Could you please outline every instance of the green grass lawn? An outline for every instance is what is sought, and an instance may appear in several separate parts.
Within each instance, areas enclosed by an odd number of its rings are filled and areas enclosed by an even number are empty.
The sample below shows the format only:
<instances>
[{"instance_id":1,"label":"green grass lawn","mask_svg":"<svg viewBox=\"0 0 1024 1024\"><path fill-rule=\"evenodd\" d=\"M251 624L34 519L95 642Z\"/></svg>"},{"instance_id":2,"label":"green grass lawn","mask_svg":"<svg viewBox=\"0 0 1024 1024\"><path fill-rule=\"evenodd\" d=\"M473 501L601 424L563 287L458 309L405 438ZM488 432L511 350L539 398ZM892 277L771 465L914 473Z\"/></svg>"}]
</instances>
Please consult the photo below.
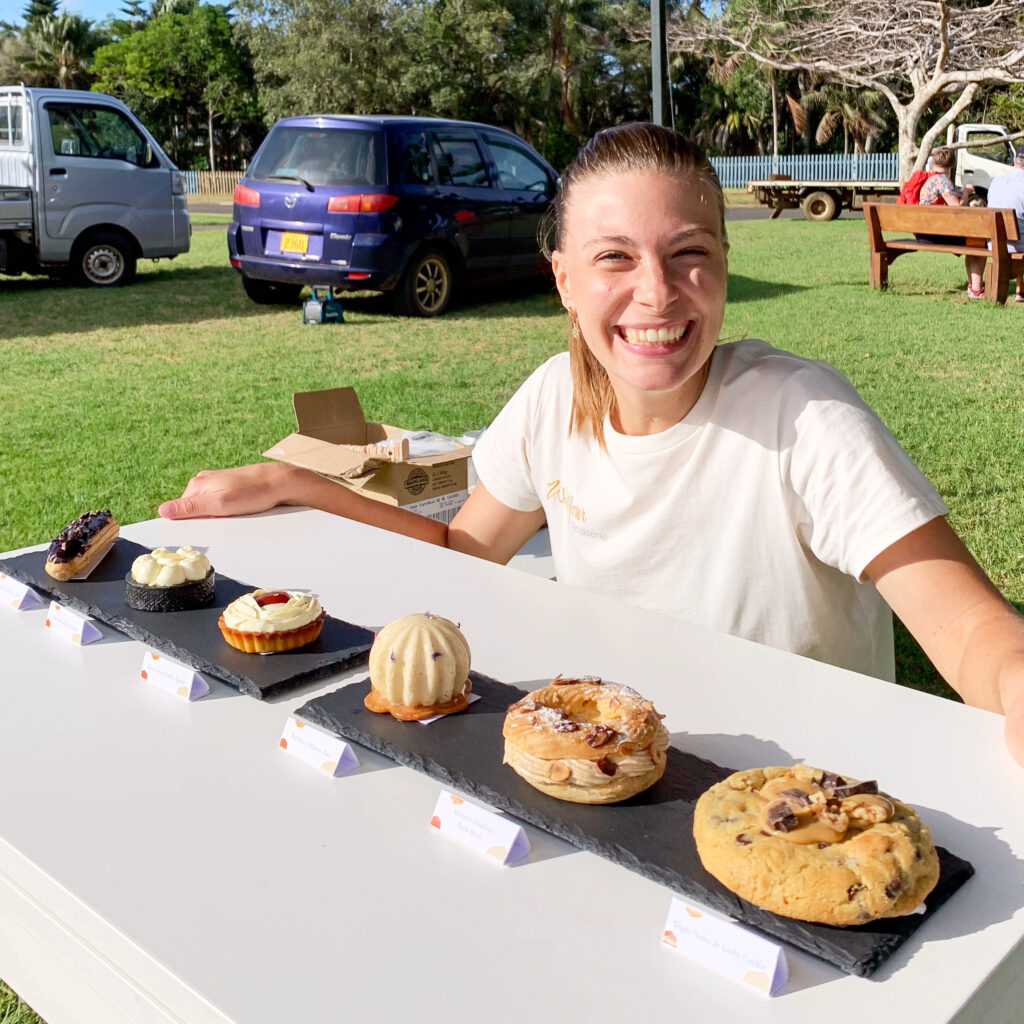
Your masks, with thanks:
<instances>
[{"instance_id":1,"label":"green grass lawn","mask_svg":"<svg viewBox=\"0 0 1024 1024\"><path fill-rule=\"evenodd\" d=\"M354 384L368 418L456 433L486 425L533 367L565 345L565 318L550 286L498 286L466 295L442 318L427 321L393 318L378 297L347 299L345 325L302 325L299 308L260 308L246 299L228 262L222 230L196 231L191 252L175 261L141 265L137 285L114 291L72 289L32 278L0 279L0 448L3 452L3 486L0 490L0 551L47 540L72 518L89 508L110 507L124 524L153 516L158 502L177 495L196 469L248 463L293 428L291 392ZM967 302L962 261L937 254L909 254L894 265L887 294L869 290L866 231L861 221L775 220L731 223L730 293L723 338L762 337L782 348L831 362L850 378L949 502L952 522L998 585L1017 606L1024 605L1024 473L1024 307ZM906 636L899 635L899 681L935 692L947 692ZM198 218L196 223L218 223L217 214Z\"/></svg>"}]
</instances>

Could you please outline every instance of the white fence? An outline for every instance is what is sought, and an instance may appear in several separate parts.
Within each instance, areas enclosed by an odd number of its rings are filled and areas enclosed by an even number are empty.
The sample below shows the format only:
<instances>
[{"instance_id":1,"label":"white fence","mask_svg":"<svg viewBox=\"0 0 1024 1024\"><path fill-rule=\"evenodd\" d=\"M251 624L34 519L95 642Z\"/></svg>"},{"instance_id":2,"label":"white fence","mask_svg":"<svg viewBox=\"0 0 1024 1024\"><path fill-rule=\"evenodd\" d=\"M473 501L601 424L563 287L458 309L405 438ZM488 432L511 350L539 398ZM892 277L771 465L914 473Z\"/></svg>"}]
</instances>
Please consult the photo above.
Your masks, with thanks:
<instances>
[{"instance_id":1,"label":"white fence","mask_svg":"<svg viewBox=\"0 0 1024 1024\"><path fill-rule=\"evenodd\" d=\"M821 154L786 156L711 157L710 161L725 188L743 188L749 180L767 179L773 175L786 175L798 180L895 181L898 177L898 155L894 153L871 153L844 156L840 154Z\"/></svg>"},{"instance_id":2,"label":"white fence","mask_svg":"<svg viewBox=\"0 0 1024 1024\"><path fill-rule=\"evenodd\" d=\"M766 179L773 175L783 174L799 180L895 181L898 176L898 155L894 153L870 153L844 156L840 154L821 154L786 156L711 157L710 161L725 188L743 188L749 180ZM184 171L186 193L191 195L210 194L230 194L244 170L211 172L205 171Z\"/></svg>"},{"instance_id":3,"label":"white fence","mask_svg":"<svg viewBox=\"0 0 1024 1024\"><path fill-rule=\"evenodd\" d=\"M239 170L210 172L189 170L182 172L185 180L185 192L189 195L220 195L231 194L235 185L243 175L245 171Z\"/></svg>"}]
</instances>

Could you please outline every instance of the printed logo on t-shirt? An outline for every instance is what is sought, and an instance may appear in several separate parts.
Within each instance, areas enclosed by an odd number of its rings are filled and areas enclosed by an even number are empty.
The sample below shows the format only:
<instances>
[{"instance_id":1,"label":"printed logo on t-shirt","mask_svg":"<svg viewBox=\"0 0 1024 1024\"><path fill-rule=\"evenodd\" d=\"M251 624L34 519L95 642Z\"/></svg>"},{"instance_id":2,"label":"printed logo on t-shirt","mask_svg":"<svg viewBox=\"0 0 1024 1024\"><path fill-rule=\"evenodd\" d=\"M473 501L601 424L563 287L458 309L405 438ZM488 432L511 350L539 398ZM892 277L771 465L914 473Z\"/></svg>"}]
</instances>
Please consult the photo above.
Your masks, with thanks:
<instances>
[{"instance_id":1,"label":"printed logo on t-shirt","mask_svg":"<svg viewBox=\"0 0 1024 1024\"><path fill-rule=\"evenodd\" d=\"M586 510L575 503L573 495L563 486L560 480L548 481L546 498L562 505L571 519L581 522L586 522Z\"/></svg>"}]
</instances>

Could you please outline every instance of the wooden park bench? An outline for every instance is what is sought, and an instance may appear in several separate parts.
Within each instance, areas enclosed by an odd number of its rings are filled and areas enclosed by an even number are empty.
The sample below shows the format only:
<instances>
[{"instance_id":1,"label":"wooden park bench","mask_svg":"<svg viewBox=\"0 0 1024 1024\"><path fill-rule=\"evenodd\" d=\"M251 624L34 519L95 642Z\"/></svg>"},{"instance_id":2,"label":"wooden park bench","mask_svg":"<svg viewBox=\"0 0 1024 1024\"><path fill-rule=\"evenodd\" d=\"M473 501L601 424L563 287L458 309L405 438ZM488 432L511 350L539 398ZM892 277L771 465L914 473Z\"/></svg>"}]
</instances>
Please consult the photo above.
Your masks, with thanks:
<instances>
[{"instance_id":1,"label":"wooden park bench","mask_svg":"<svg viewBox=\"0 0 1024 1024\"><path fill-rule=\"evenodd\" d=\"M1005 304L1009 290L1009 282L1024 262L1024 254L1007 250L1007 242L1019 240L1018 229L1013 210L976 207L920 206L884 203L864 203L863 207L870 248L870 287L882 289L887 288L889 264L906 252L936 252L967 256L984 256L988 261L985 268L985 298L992 303ZM884 238L882 232L901 232L951 237L949 242L920 240L914 237ZM952 244L962 237L966 244Z\"/></svg>"}]
</instances>

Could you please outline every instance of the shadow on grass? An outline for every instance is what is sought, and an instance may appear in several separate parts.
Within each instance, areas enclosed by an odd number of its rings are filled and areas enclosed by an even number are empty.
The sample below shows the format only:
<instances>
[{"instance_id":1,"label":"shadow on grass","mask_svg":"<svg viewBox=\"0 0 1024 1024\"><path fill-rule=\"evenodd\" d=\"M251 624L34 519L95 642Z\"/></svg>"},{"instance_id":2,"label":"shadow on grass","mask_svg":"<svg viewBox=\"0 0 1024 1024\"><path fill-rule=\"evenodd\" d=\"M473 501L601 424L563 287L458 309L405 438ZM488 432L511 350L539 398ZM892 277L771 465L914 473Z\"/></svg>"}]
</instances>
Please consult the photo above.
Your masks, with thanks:
<instances>
[{"instance_id":1,"label":"shadow on grass","mask_svg":"<svg viewBox=\"0 0 1024 1024\"><path fill-rule=\"evenodd\" d=\"M733 303L763 299L790 294L807 290L806 286L798 284L778 282L770 282L730 273L728 284L728 302Z\"/></svg>"},{"instance_id":2,"label":"shadow on grass","mask_svg":"<svg viewBox=\"0 0 1024 1024\"><path fill-rule=\"evenodd\" d=\"M464 284L456 290L442 319L447 320L470 320L503 318L516 314L508 308L509 304L529 299L540 299L531 305L530 316L555 317L564 315L551 276L489 281L480 283ZM387 293L352 293L339 296L345 310L367 316L401 320L391 309L391 295Z\"/></svg>"},{"instance_id":3,"label":"shadow on grass","mask_svg":"<svg viewBox=\"0 0 1024 1024\"><path fill-rule=\"evenodd\" d=\"M25 337L133 326L199 323L212 318L260 317L281 313L300 317L302 302L308 291L297 302L278 305L259 305L248 298L234 269L221 267L165 267L142 271L132 285L122 288L101 289L76 287L59 278L33 277L12 278L3 284L5 322L12 333ZM443 319L460 320L502 318L517 314L509 305L532 298L529 316L552 317L563 314L550 276L465 285L456 291ZM401 322L404 318L391 312L390 297L387 293L354 293L340 296L345 311L360 314L361 323L384 321Z\"/></svg>"}]
</instances>

